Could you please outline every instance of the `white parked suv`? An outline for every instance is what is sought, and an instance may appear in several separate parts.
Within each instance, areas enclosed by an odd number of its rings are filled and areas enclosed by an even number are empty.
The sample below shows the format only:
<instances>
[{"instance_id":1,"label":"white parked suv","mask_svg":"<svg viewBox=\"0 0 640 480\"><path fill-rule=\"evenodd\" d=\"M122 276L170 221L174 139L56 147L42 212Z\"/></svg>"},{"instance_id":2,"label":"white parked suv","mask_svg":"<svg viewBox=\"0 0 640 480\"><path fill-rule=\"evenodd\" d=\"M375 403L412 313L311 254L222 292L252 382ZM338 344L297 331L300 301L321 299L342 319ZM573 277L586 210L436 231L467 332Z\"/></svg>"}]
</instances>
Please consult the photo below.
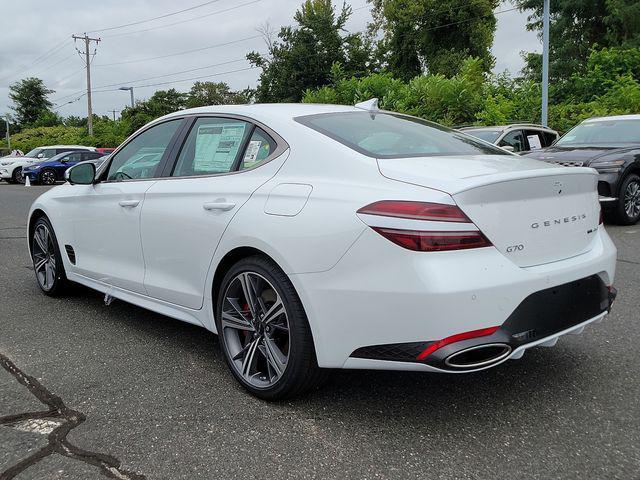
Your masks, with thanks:
<instances>
[{"instance_id":1,"label":"white parked suv","mask_svg":"<svg viewBox=\"0 0 640 480\"><path fill-rule=\"evenodd\" d=\"M23 156L9 156L0 158L0 178L10 183L21 183L24 181L22 177L22 168L27 165L40 161L48 159L58 154L70 151L83 150L95 151L95 147L91 147L76 145L54 145L35 148Z\"/></svg>"}]
</instances>

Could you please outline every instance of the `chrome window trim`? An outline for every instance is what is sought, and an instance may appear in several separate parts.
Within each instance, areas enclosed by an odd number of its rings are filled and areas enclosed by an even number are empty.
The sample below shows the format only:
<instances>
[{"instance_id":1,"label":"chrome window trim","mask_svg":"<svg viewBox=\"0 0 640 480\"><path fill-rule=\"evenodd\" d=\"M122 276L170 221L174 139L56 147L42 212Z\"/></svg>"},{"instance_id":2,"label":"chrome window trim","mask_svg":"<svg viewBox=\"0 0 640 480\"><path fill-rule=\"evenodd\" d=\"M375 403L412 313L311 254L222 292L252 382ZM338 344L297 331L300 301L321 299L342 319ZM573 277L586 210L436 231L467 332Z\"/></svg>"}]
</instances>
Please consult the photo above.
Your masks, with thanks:
<instances>
[{"instance_id":1,"label":"chrome window trim","mask_svg":"<svg viewBox=\"0 0 640 480\"><path fill-rule=\"evenodd\" d=\"M113 183L132 182L153 181L177 179L202 178L226 176L238 174L255 170L277 158L291 148L288 142L270 127L250 117L242 115L225 113L209 112L211 113L196 113L174 116L155 121L146 125L132 134L119 146L112 152L103 172L101 172L101 176L106 174L113 159L117 153L135 138L153 127L165 122L176 120L185 120L191 118L195 118L194 124L199 118L225 118L244 121L250 124L260 128L272 137L276 143L276 149L266 158L260 163L250 168L223 173L185 176L161 176L142 179L105 180L101 180L95 183ZM188 133L176 154L173 163L174 168L178 159L180 152L186 141Z\"/></svg>"}]
</instances>

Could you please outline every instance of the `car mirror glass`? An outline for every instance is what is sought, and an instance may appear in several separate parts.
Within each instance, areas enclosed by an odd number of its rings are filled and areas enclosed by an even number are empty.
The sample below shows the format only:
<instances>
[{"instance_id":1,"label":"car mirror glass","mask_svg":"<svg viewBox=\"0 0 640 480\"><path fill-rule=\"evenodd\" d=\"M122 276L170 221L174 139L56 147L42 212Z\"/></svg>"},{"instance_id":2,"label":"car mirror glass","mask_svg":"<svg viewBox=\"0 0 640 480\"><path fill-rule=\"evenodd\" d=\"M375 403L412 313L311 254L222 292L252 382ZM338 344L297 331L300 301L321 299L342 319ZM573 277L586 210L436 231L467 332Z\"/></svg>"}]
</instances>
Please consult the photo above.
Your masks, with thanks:
<instances>
[{"instance_id":1,"label":"car mirror glass","mask_svg":"<svg viewBox=\"0 0 640 480\"><path fill-rule=\"evenodd\" d=\"M95 166L91 163L84 163L73 166L65 173L66 180L70 182L68 183L75 184L86 185L93 184L95 180L95 172L96 174Z\"/></svg>"}]
</instances>

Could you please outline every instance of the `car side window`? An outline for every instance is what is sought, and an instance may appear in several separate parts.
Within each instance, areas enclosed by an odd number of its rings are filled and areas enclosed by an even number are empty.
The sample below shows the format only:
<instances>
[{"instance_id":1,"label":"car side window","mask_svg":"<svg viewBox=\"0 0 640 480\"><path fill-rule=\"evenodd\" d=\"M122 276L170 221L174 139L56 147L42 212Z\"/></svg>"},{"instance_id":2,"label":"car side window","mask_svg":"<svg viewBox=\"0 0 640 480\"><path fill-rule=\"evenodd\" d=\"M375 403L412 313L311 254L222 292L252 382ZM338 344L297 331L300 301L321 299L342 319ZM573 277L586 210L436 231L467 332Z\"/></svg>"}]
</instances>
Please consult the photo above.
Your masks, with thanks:
<instances>
[{"instance_id":1,"label":"car side window","mask_svg":"<svg viewBox=\"0 0 640 480\"><path fill-rule=\"evenodd\" d=\"M557 135L551 132L545 132L547 131L543 132L543 136L545 140L545 142L544 146L550 146L558 139Z\"/></svg>"},{"instance_id":2,"label":"car side window","mask_svg":"<svg viewBox=\"0 0 640 480\"><path fill-rule=\"evenodd\" d=\"M272 137L268 135L265 131L258 127L256 127L253 132L251 137L244 152L241 164L239 170L245 170L254 167L265 161L276 148L276 144Z\"/></svg>"},{"instance_id":3,"label":"car side window","mask_svg":"<svg viewBox=\"0 0 640 480\"><path fill-rule=\"evenodd\" d=\"M113 158L109 166L107 177L107 181L118 181L132 179L140 179L153 178L164 154L182 123L182 118L161 123L150 128L141 133L124 146Z\"/></svg>"},{"instance_id":4,"label":"car side window","mask_svg":"<svg viewBox=\"0 0 640 480\"><path fill-rule=\"evenodd\" d=\"M220 174L232 171L241 150L251 129L251 125L245 121L228 118L203 117L195 121L183 146L171 176L175 177Z\"/></svg>"},{"instance_id":5,"label":"car side window","mask_svg":"<svg viewBox=\"0 0 640 480\"><path fill-rule=\"evenodd\" d=\"M505 137L499 142L499 146L513 146L514 152L518 152L525 151L526 147L523 134L521 130L514 130L505 135Z\"/></svg>"},{"instance_id":6,"label":"car side window","mask_svg":"<svg viewBox=\"0 0 640 480\"><path fill-rule=\"evenodd\" d=\"M82 153L80 152L74 152L66 155L62 160L66 161L67 162L79 162L82 158Z\"/></svg>"},{"instance_id":7,"label":"car side window","mask_svg":"<svg viewBox=\"0 0 640 480\"><path fill-rule=\"evenodd\" d=\"M54 156L59 153L63 153L65 151L63 150L59 151L59 152L54 149L45 149L42 151L43 157L41 158L48 159Z\"/></svg>"},{"instance_id":8,"label":"car side window","mask_svg":"<svg viewBox=\"0 0 640 480\"><path fill-rule=\"evenodd\" d=\"M526 134L530 150L537 150L546 146L543 136L543 132L538 130L526 130Z\"/></svg>"}]
</instances>

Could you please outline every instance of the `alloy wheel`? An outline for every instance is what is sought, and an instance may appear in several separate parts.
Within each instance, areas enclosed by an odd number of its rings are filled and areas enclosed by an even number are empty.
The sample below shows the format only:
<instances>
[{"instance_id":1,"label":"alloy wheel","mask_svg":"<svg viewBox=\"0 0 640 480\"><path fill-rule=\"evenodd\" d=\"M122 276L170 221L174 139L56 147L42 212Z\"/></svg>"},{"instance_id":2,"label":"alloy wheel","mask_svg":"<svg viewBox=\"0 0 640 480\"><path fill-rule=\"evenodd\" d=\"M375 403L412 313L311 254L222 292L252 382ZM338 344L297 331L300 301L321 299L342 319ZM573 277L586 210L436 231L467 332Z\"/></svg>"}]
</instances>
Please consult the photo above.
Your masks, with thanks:
<instances>
[{"instance_id":1,"label":"alloy wheel","mask_svg":"<svg viewBox=\"0 0 640 480\"><path fill-rule=\"evenodd\" d=\"M243 272L234 277L225 291L221 317L221 326L227 353L234 368L247 383L257 388L267 388L273 386L284 374L289 360L290 338L288 315L282 299L272 284L263 276L254 272Z\"/></svg>"},{"instance_id":2,"label":"alloy wheel","mask_svg":"<svg viewBox=\"0 0 640 480\"><path fill-rule=\"evenodd\" d=\"M47 226L43 224L38 224L34 233L32 251L33 249L33 263L37 279L41 287L45 290L51 290L55 282L57 266L56 261L55 250L52 236Z\"/></svg>"},{"instance_id":3,"label":"alloy wheel","mask_svg":"<svg viewBox=\"0 0 640 480\"><path fill-rule=\"evenodd\" d=\"M640 216L640 183L633 181L628 184L624 194L624 208L627 215L630 219L634 219Z\"/></svg>"},{"instance_id":4,"label":"alloy wheel","mask_svg":"<svg viewBox=\"0 0 640 480\"><path fill-rule=\"evenodd\" d=\"M22 168L19 168L15 170L13 176L13 181L16 183L24 183L24 180L22 176Z\"/></svg>"},{"instance_id":5,"label":"alloy wheel","mask_svg":"<svg viewBox=\"0 0 640 480\"><path fill-rule=\"evenodd\" d=\"M41 182L45 185L52 185L55 183L56 179L54 171L46 170L42 173L41 178Z\"/></svg>"}]
</instances>

